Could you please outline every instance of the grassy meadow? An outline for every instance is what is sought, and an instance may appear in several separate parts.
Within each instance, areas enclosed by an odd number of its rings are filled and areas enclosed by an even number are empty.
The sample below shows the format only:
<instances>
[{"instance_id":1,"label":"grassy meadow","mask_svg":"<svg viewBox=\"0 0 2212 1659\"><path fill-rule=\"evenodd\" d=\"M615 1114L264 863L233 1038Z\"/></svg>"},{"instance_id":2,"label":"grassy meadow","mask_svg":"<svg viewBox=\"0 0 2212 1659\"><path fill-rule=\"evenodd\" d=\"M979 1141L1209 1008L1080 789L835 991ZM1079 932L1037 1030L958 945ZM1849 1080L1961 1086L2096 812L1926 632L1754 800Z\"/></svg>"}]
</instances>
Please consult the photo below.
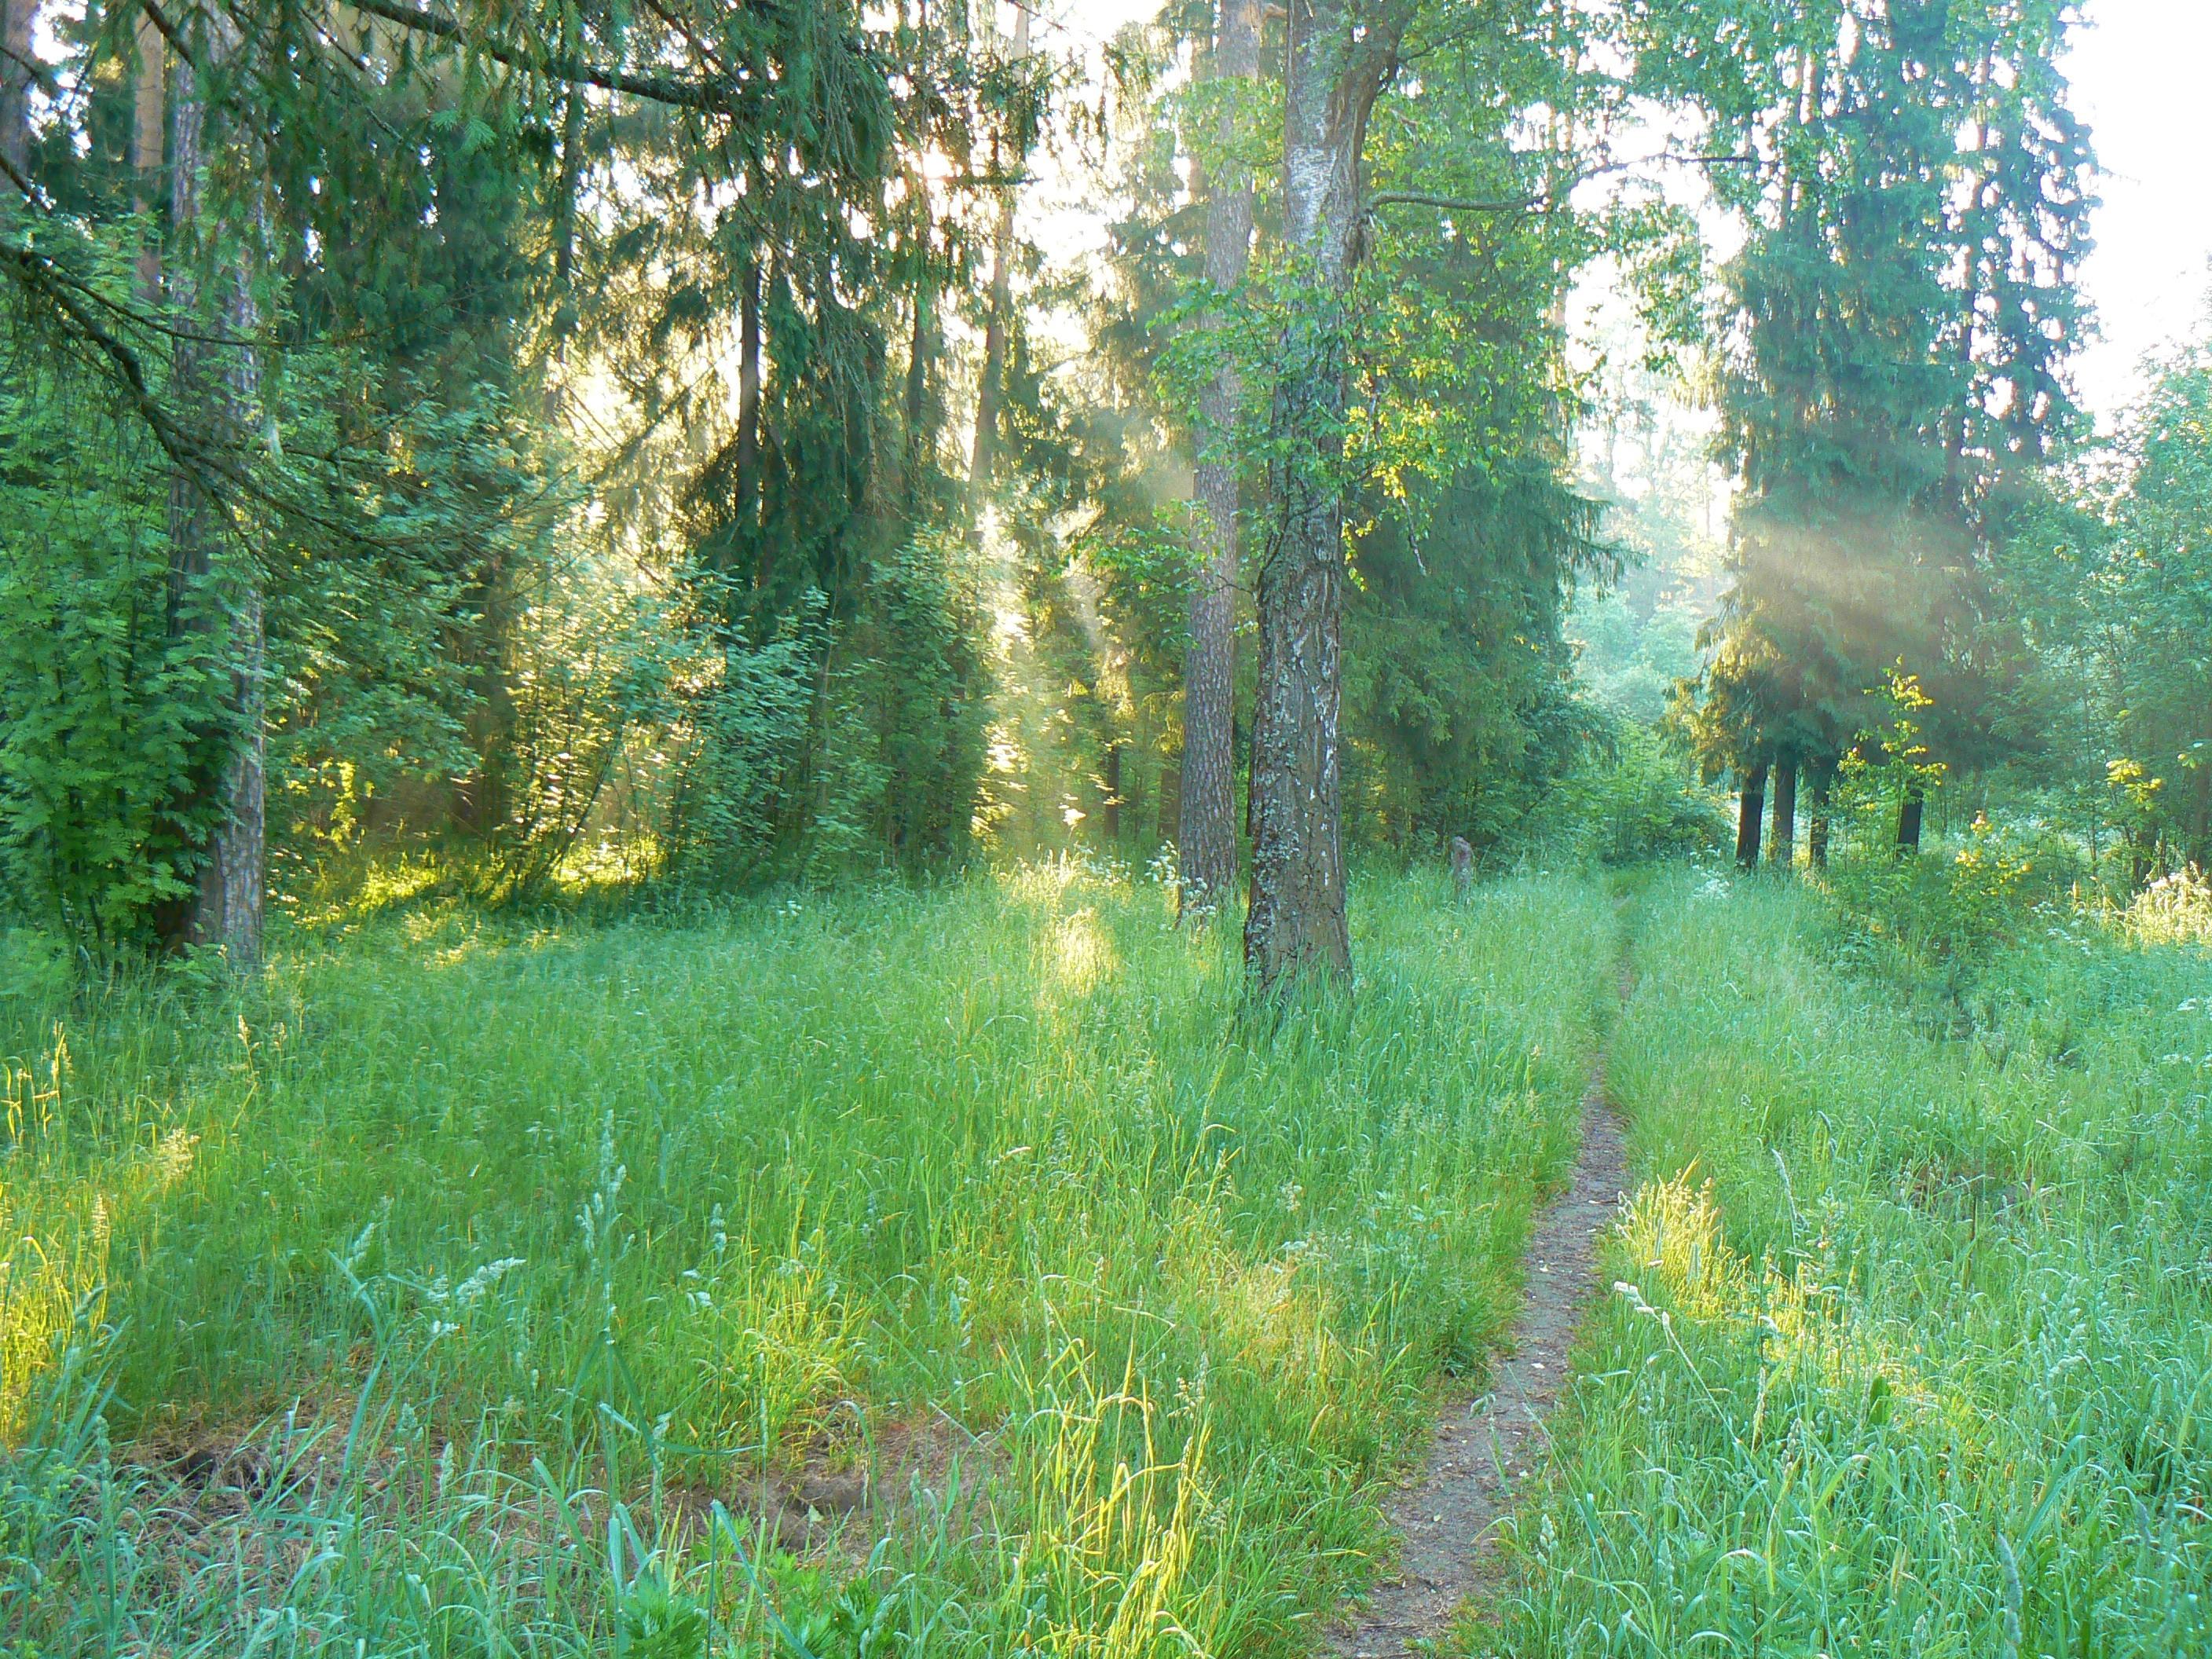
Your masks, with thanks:
<instances>
[{"instance_id":1,"label":"grassy meadow","mask_svg":"<svg viewBox=\"0 0 2212 1659\"><path fill-rule=\"evenodd\" d=\"M790 897L707 916L528 924L428 901L289 934L260 986L221 994L171 975L58 999L21 971L0 1013L9 1065L0 1413L16 1449L0 1480L0 1626L17 1653L556 1655L729 1653L1289 1654L1382 1547L1376 1500L1442 1370L1474 1364L1509 1312L1531 1197L1563 1170L1619 947L1613 903L1594 881L1505 880L1456 906L1443 880L1375 878L1354 896L1361 981L1353 1008L1242 1022L1232 944L1174 926L1167 896L1146 881L1057 864L927 891L893 885Z\"/></svg>"},{"instance_id":2,"label":"grassy meadow","mask_svg":"<svg viewBox=\"0 0 2212 1659\"><path fill-rule=\"evenodd\" d=\"M1901 928L1801 888L1670 871L1654 878L1633 913L1638 984L1612 1049L1611 1077L1644 1184L1613 1245L1613 1292L1589 1332L1553 1479L1519 1518L1511 1548L1522 1581L1493 1623L1469 1631L1468 1650L1525 1655L2145 1656L2212 1653L2212 951L2146 942L2059 904L2021 912L2009 935L1963 954L1932 955Z\"/></svg>"}]
</instances>

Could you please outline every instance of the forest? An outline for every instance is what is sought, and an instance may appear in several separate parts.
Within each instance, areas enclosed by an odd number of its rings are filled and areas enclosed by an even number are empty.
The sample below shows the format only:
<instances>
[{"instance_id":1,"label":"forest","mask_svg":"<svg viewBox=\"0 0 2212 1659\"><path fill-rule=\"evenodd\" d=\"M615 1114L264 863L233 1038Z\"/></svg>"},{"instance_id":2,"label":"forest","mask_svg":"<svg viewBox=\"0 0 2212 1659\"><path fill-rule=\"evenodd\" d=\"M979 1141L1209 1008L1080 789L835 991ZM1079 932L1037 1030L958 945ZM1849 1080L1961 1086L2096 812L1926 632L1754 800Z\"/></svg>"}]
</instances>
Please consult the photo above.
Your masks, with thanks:
<instances>
[{"instance_id":1,"label":"forest","mask_svg":"<svg viewBox=\"0 0 2212 1659\"><path fill-rule=\"evenodd\" d=\"M2212 271L2114 403L2091 387L2107 173L2073 70L2108 0L0 0L0 1654L823 1659L981 1656L2212 1656Z\"/></svg>"}]
</instances>

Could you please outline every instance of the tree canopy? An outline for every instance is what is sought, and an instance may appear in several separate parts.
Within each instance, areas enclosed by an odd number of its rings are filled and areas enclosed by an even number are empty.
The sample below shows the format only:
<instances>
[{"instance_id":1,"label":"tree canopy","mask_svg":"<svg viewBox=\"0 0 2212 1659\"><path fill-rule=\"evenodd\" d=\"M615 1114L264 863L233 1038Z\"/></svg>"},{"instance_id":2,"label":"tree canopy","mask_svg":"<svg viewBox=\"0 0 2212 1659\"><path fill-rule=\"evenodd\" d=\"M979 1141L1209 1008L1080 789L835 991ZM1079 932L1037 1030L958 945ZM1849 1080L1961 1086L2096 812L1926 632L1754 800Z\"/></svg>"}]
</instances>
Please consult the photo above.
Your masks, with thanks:
<instances>
[{"instance_id":1,"label":"tree canopy","mask_svg":"<svg viewBox=\"0 0 2212 1659\"><path fill-rule=\"evenodd\" d=\"M1898 804L1908 842L1930 779L2032 775L2134 837L2138 875L2206 852L2201 347L2179 356L2115 447L2097 447L2071 389L2094 168L2059 62L2073 13L2062 0L1379 0L1170 5L1091 52L1051 18L976 0L761 6L97 1L81 13L10 0L0 189L0 492L6 493L0 811L13 903L97 951L213 945L252 959L264 884L285 904L388 849L426 847L488 898L603 878L714 887L1081 847L1138 858L1180 838L1203 909L1249 868L1254 973L1346 969L1346 859L1507 848L1565 777L1620 752L1678 672L1666 730L1711 775L1813 779L1893 763L1876 692L1909 684L1926 761ZM1681 442L1640 506L1595 452L1629 355L1661 396L1711 409L1717 475L1731 490L1721 591L1697 648L1675 639L1620 701L1577 674L1577 611L1684 537L1648 526L1717 488ZM1594 361L1575 318L1594 283L1624 293L1641 323ZM1711 590L1656 576L1617 626Z\"/></svg>"}]
</instances>

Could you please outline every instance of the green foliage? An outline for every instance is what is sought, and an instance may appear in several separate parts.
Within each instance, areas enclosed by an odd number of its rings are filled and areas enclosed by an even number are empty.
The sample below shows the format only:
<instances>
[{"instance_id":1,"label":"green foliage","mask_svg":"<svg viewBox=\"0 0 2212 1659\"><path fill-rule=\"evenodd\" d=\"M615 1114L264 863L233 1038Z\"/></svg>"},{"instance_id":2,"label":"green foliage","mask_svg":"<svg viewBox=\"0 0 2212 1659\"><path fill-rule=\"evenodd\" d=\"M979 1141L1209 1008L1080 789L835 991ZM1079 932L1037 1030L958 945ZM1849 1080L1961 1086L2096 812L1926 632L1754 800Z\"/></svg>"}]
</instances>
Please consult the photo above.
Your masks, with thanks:
<instances>
[{"instance_id":1,"label":"green foliage","mask_svg":"<svg viewBox=\"0 0 2212 1659\"><path fill-rule=\"evenodd\" d=\"M1880 687L1869 687L1867 697L1883 717L1859 728L1837 769L1838 806L1876 820L1876 834L1894 825L1911 802L1923 802L1944 784L1948 768L1932 757L1924 738L1923 723L1934 704L1916 677L1894 665L1885 671Z\"/></svg>"},{"instance_id":2,"label":"green foliage","mask_svg":"<svg viewBox=\"0 0 2212 1659\"><path fill-rule=\"evenodd\" d=\"M687 879L740 884L769 872L790 823L793 777L805 750L817 693L821 624L817 617L811 629L790 633L755 649L734 643L722 654L717 678L690 690L684 701L678 739L694 738L678 752L681 769L671 805L668 842L677 873Z\"/></svg>"},{"instance_id":3,"label":"green foliage","mask_svg":"<svg viewBox=\"0 0 2212 1659\"><path fill-rule=\"evenodd\" d=\"M978 644L983 629L973 583L962 574L972 557L960 538L930 534L872 566L852 617L835 620L821 594L777 636L757 647L730 635L714 672L678 698L679 739L684 743L667 832L677 874L726 886L799 872L821 879L887 865L913 868L957 863L967 848L983 767L990 690Z\"/></svg>"},{"instance_id":4,"label":"green foliage","mask_svg":"<svg viewBox=\"0 0 2212 1659\"><path fill-rule=\"evenodd\" d=\"M1731 827L1725 804L1696 778L1692 766L1675 748L1647 729L1628 726L1583 750L1577 764L1551 785L1505 842L1505 850L1566 864L1586 861L1614 867L1694 856L1721 846Z\"/></svg>"},{"instance_id":5,"label":"green foliage","mask_svg":"<svg viewBox=\"0 0 2212 1659\"><path fill-rule=\"evenodd\" d=\"M1595 702L1620 720L1650 726L1664 719L1675 685L1698 675L1704 662L1696 641L1704 621L1701 606L1692 595L1677 591L1656 599L1642 611L1631 594L1617 591L1580 599L1565 624L1571 640L1578 647L1577 672Z\"/></svg>"},{"instance_id":6,"label":"green foliage","mask_svg":"<svg viewBox=\"0 0 2212 1659\"><path fill-rule=\"evenodd\" d=\"M478 896L494 902L537 896L577 847L611 793L634 732L666 712L669 678L680 661L675 641L651 597L624 589L587 556L529 570L530 586L519 587L500 634L507 658L498 680L498 740L487 755L478 780Z\"/></svg>"},{"instance_id":7,"label":"green foliage","mask_svg":"<svg viewBox=\"0 0 2212 1659\"><path fill-rule=\"evenodd\" d=\"M2091 473L2033 514L2022 514L2005 560L2006 590L2035 655L2036 672L2024 712L2040 725L2049 759L2087 785L2081 814L2094 827L2113 824L2129 842L2127 881L2136 886L2188 863L2212 868L2212 659L2203 642L2212 636L2212 347L2202 337L2173 354L2117 438L2109 468Z\"/></svg>"},{"instance_id":8,"label":"green foliage","mask_svg":"<svg viewBox=\"0 0 2212 1659\"><path fill-rule=\"evenodd\" d=\"M103 953L149 942L154 910L188 895L208 815L189 805L195 784L223 741L227 685L221 617L200 615L173 630L162 496L151 491L139 458L90 437L99 391L35 372L0 389L0 834L15 900L31 918L87 949Z\"/></svg>"},{"instance_id":9,"label":"green foliage","mask_svg":"<svg viewBox=\"0 0 2212 1659\"><path fill-rule=\"evenodd\" d=\"M1605 355L1587 397L1584 447L1595 493L1606 507L1601 533L1619 549L1620 569L1611 583L1581 585L1564 626L1577 651L1576 673L1593 702L1619 720L1651 727L1665 719L1679 684L1697 678L1705 663L1698 638L1724 584L1725 552L1715 534L1717 483L1708 440L1680 408L1681 381L1654 373L1636 354L1651 337L1601 312L1594 325Z\"/></svg>"},{"instance_id":10,"label":"green foliage","mask_svg":"<svg viewBox=\"0 0 2212 1659\"><path fill-rule=\"evenodd\" d=\"M1854 960L1881 968L1908 989L1927 983L1955 988L1977 971L1981 952L2043 932L2050 917L2071 906L2068 890L2080 866L2063 842L2046 832L2008 829L1978 816L1956 848L1942 857L1900 860L1879 854L1836 860L1826 875L1826 889L1838 906Z\"/></svg>"},{"instance_id":11,"label":"green foliage","mask_svg":"<svg viewBox=\"0 0 2212 1659\"><path fill-rule=\"evenodd\" d=\"M1567 584L1603 558L1590 533L1595 513L1543 467L1528 464L1503 479L1471 473L1440 498L1417 542L1403 515L1385 512L1358 541L1354 559L1359 585L1346 605L1347 823L1364 840L1403 848L1421 836L1441 841L1456 834L1485 848L1506 836L1547 784L1573 764L1595 734L1589 711L1571 695L1571 659L1561 634Z\"/></svg>"},{"instance_id":12,"label":"green foliage","mask_svg":"<svg viewBox=\"0 0 2212 1659\"><path fill-rule=\"evenodd\" d=\"M921 538L872 571L859 616L841 637L831 665L823 748L816 767L821 800L812 828L811 856L832 870L872 851L888 860L913 865L955 860L965 851L984 763L988 695L980 645L985 624L973 584L960 578L964 545L951 536Z\"/></svg>"},{"instance_id":13,"label":"green foliage","mask_svg":"<svg viewBox=\"0 0 2212 1659\"><path fill-rule=\"evenodd\" d=\"M1734 581L1710 641L1717 647L1691 729L1711 770L1778 760L1828 764L1851 742L1857 698L1894 661L1927 683L1940 712L1929 741L1957 763L1982 763L2002 752L2005 728L1989 716L2018 678L2012 625L1995 599L1989 559L2044 460L2078 425L2059 367L2081 330L2073 264L2085 242L2088 152L2057 64L2069 15L2058 3L1899 5L1869 17L1833 0L1773 9L1703 5L1645 0L1632 9L1650 83L1697 102L1755 163L1719 174L1722 198L1752 218L1752 237L1724 273L1725 312L1711 332L1725 344L1717 378L1723 453L1743 485L1732 551Z\"/></svg>"}]
</instances>

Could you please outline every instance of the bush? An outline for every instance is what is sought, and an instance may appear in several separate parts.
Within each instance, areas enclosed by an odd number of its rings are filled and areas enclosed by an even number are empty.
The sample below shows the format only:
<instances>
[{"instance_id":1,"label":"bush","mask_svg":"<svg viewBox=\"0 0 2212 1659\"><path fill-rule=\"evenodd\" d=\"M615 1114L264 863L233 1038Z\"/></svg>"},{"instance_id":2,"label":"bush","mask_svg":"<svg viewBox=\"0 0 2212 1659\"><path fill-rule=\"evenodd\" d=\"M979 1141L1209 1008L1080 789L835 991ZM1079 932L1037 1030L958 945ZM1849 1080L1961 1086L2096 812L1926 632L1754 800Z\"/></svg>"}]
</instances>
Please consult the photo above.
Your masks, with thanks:
<instances>
[{"instance_id":1,"label":"bush","mask_svg":"<svg viewBox=\"0 0 2212 1659\"><path fill-rule=\"evenodd\" d=\"M2142 943L2212 946L2212 883L2204 872L2192 866L2150 883L2135 896L2125 914L2125 928L2130 934Z\"/></svg>"},{"instance_id":2,"label":"bush","mask_svg":"<svg viewBox=\"0 0 2212 1659\"><path fill-rule=\"evenodd\" d=\"M209 814L190 805L196 781L209 775L224 735L225 676L219 618L172 631L160 475L75 430L61 387L37 377L27 392L0 395L0 842L16 900L40 924L100 952L149 941L157 908L186 897Z\"/></svg>"},{"instance_id":3,"label":"bush","mask_svg":"<svg viewBox=\"0 0 2212 1659\"><path fill-rule=\"evenodd\" d=\"M685 726L690 743L681 769L671 817L669 842L679 875L721 885L743 884L766 873L794 817L793 788L806 751L821 660L829 630L817 603L789 633L756 647L733 641L722 653L718 679L690 695Z\"/></svg>"},{"instance_id":4,"label":"bush","mask_svg":"<svg viewBox=\"0 0 2212 1659\"><path fill-rule=\"evenodd\" d=\"M1724 802L1696 781L1686 762L1649 730L1631 726L1619 732L1607 747L1589 750L1582 763L1559 781L1528 820L1523 852L1612 866L1686 856L1719 846L1729 834L1729 822Z\"/></svg>"},{"instance_id":5,"label":"bush","mask_svg":"<svg viewBox=\"0 0 2212 1659\"><path fill-rule=\"evenodd\" d=\"M957 576L957 538L921 537L870 571L852 617L833 617L830 603L817 592L781 635L759 645L728 639L712 682L687 694L679 732L690 738L672 808L668 839L677 868L688 877L727 885L756 883L801 864L821 877L868 865L918 866L953 862L966 850L985 758L988 667L979 645L983 626L978 605Z\"/></svg>"},{"instance_id":6,"label":"bush","mask_svg":"<svg viewBox=\"0 0 2212 1659\"><path fill-rule=\"evenodd\" d=\"M2005 829L1978 816L1963 845L1951 856L1899 857L1883 854L1838 862L1831 868L1826 884L1849 926L1894 944L1913 957L1939 961L1967 955L1983 947L2012 942L2035 927L2038 907L2057 899L2073 865L2067 849L2048 832Z\"/></svg>"}]
</instances>

